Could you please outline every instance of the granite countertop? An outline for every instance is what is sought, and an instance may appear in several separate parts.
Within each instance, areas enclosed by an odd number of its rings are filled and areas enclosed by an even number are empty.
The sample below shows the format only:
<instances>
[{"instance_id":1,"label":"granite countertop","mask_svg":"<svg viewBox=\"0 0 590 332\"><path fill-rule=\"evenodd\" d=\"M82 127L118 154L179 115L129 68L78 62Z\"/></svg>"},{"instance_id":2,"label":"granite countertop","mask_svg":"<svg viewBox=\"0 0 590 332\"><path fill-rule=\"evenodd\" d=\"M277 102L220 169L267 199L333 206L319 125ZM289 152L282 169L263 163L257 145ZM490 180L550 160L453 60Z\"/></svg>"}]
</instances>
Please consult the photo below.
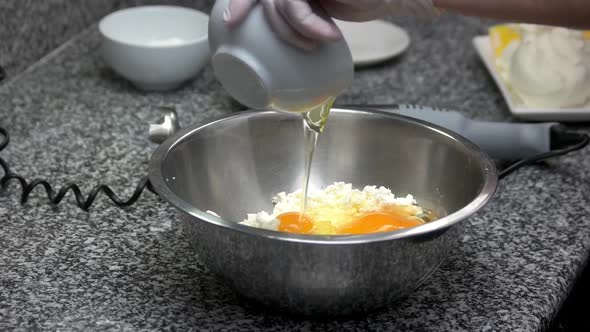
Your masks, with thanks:
<instances>
[{"instance_id":1,"label":"granite countertop","mask_svg":"<svg viewBox=\"0 0 590 332\"><path fill-rule=\"evenodd\" d=\"M44 1L26 0L2 0L0 4L0 20L2 28L0 33L0 63L10 76L16 75L52 50L72 37L103 16L117 9L133 6L159 4L188 6L208 12L214 0L110 0L92 1L48 0Z\"/></svg>"},{"instance_id":2,"label":"granite countertop","mask_svg":"<svg viewBox=\"0 0 590 332\"><path fill-rule=\"evenodd\" d=\"M590 154L587 150L537 166L528 167L502 181L492 202L471 220L453 253L417 291L388 309L361 318L326 321L309 321L267 314L243 307L203 266L181 232L173 208L148 192L135 205L126 209L115 208L102 196L88 213L74 207L71 196L59 206L48 205L39 190L26 205L20 206L16 183L0 195L0 329L36 329L100 331L169 330L333 330L535 331L544 329L557 312L577 276L585 266L590 246L589 185ZM161 118L157 105L176 105L182 124L187 125L239 110L215 80L209 67L198 78L177 92L143 94L108 70L96 53L100 41L94 25L0 88L0 125L9 130L12 142L1 154L15 170L30 179L41 177L60 185L70 181L82 183L85 192L99 181L112 185L122 195L129 195L137 182L146 174L148 159L155 146L147 141L147 127ZM398 19L411 33L412 45L405 56L382 65L358 71L353 86L340 101L344 103L413 103L457 109L479 119L510 120L500 95L474 52L470 38L485 31L485 21L448 15L435 23Z\"/></svg>"}]
</instances>

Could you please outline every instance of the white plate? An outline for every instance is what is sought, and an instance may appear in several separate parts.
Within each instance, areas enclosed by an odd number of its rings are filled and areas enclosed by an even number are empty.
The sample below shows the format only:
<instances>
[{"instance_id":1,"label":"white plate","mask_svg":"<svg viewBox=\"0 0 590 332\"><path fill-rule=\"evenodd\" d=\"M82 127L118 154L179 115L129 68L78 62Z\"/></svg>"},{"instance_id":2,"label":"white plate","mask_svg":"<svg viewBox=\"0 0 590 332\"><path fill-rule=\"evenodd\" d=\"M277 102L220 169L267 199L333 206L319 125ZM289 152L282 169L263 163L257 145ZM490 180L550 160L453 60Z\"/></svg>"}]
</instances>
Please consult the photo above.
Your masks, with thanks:
<instances>
[{"instance_id":1,"label":"white plate","mask_svg":"<svg viewBox=\"0 0 590 332\"><path fill-rule=\"evenodd\" d=\"M541 121L559 121L563 122L586 121L590 121L590 107L574 108L550 108L546 109L542 108L530 108L525 106L520 102L518 97L514 96L501 78L494 64L493 53L489 36L478 36L473 39L473 43L479 55L498 86L511 112L514 116L524 120Z\"/></svg>"},{"instance_id":2,"label":"white plate","mask_svg":"<svg viewBox=\"0 0 590 332\"><path fill-rule=\"evenodd\" d=\"M410 38L406 31L399 27L389 22L379 20L366 22L350 22L335 20L351 50L353 60L356 66L364 66L376 64L390 59L404 52L408 47L410 43Z\"/></svg>"}]
</instances>

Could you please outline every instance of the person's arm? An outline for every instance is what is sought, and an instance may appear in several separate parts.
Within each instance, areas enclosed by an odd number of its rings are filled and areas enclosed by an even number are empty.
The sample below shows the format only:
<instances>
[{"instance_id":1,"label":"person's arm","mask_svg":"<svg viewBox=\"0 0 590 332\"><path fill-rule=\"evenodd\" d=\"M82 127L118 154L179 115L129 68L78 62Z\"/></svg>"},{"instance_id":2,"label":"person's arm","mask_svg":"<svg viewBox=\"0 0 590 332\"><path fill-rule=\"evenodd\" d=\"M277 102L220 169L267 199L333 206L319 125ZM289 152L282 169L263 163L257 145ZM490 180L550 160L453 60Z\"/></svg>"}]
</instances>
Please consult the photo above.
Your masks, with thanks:
<instances>
[{"instance_id":1,"label":"person's arm","mask_svg":"<svg viewBox=\"0 0 590 332\"><path fill-rule=\"evenodd\" d=\"M433 4L440 9L461 13L466 15L483 17L503 20L521 23L529 23L560 26L581 29L590 29L590 0L433 0Z\"/></svg>"},{"instance_id":2,"label":"person's arm","mask_svg":"<svg viewBox=\"0 0 590 332\"><path fill-rule=\"evenodd\" d=\"M467 15L498 19L518 23L529 23L560 26L581 29L590 29L590 0L231 0L223 18L228 26L234 27L240 24L253 6L259 2L263 5L266 15L274 29L284 40L296 46L306 49L312 49L318 43L338 39L342 37L335 24L325 19L323 14L343 20L352 21L365 21L395 15L437 16L442 9Z\"/></svg>"}]
</instances>

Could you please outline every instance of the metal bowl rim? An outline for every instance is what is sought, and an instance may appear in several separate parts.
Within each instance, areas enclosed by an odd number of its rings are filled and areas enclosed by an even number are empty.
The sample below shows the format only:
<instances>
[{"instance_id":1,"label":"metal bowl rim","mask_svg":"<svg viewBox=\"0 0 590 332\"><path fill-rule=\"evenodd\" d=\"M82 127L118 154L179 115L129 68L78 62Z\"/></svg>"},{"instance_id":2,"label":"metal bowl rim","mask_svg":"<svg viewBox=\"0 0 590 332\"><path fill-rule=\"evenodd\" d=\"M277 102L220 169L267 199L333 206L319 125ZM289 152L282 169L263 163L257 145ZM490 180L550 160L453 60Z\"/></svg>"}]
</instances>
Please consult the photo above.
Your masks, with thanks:
<instances>
[{"instance_id":1,"label":"metal bowl rim","mask_svg":"<svg viewBox=\"0 0 590 332\"><path fill-rule=\"evenodd\" d=\"M484 185L476 198L459 210L444 217L420 226L389 232L355 235L301 235L269 230L243 225L236 222L228 221L196 208L178 197L167 185L162 172L162 164L169 152L176 146L195 133L217 123L251 115L272 114L285 114L273 111L257 111L247 110L218 117L203 123L181 129L156 148L150 160L148 174L152 187L158 195L185 214L196 218L200 221L210 223L229 230L243 233L254 236L283 241L303 243L336 245L347 244L356 244L403 239L426 234L450 227L465 220L485 206L494 195L498 184L498 174L494 163L490 157L477 146L462 136L439 126L417 119L385 111L345 108L333 108L331 112L336 113L361 113L395 118L402 121L414 123L435 131L460 143L473 153L476 159L480 160L485 173Z\"/></svg>"}]
</instances>

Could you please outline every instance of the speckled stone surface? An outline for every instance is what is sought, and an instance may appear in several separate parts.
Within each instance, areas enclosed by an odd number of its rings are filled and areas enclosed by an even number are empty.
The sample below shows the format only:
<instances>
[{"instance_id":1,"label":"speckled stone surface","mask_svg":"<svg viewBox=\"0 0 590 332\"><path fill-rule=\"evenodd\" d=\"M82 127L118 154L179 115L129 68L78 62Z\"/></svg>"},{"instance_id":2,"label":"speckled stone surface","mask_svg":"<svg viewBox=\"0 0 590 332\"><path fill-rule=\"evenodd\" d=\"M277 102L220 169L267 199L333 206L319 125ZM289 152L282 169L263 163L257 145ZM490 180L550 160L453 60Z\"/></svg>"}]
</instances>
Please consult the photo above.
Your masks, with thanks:
<instances>
[{"instance_id":1,"label":"speckled stone surface","mask_svg":"<svg viewBox=\"0 0 590 332\"><path fill-rule=\"evenodd\" d=\"M0 66L4 67L9 77L14 77L46 54L77 34L91 24L105 15L117 9L141 5L159 4L180 5L208 11L214 0L109 0L87 1L49 0L1 0L0 5Z\"/></svg>"},{"instance_id":2,"label":"speckled stone surface","mask_svg":"<svg viewBox=\"0 0 590 332\"><path fill-rule=\"evenodd\" d=\"M523 169L501 183L493 202L470 220L456 249L432 276L410 296L387 309L364 317L327 321L310 321L268 314L243 305L206 270L188 244L178 225L172 208L148 192L132 207L121 211L101 197L87 214L68 202L56 207L46 204L39 191L25 207L20 205L15 184L0 195L0 330L125 331L165 330L276 331L348 331L541 331L555 315L578 273L584 268L590 248L589 183L590 155L587 150L541 165ZM146 140L147 125L160 119L156 105L176 105L183 125L196 123L240 109L218 86L208 68L195 80L178 92L146 94L138 91L107 69L97 55L98 38L94 26L13 81L0 87L0 125L10 130L12 142L1 154L16 171L30 178L44 177L59 185L71 180L83 183L86 190L100 180L126 195L146 172L147 160L155 147ZM456 109L481 119L509 119L503 100L472 49L471 38L485 30L486 23L475 19L447 16L435 22L397 21L409 30L413 44L401 59L357 72L356 80L341 102L408 102Z\"/></svg>"}]
</instances>

